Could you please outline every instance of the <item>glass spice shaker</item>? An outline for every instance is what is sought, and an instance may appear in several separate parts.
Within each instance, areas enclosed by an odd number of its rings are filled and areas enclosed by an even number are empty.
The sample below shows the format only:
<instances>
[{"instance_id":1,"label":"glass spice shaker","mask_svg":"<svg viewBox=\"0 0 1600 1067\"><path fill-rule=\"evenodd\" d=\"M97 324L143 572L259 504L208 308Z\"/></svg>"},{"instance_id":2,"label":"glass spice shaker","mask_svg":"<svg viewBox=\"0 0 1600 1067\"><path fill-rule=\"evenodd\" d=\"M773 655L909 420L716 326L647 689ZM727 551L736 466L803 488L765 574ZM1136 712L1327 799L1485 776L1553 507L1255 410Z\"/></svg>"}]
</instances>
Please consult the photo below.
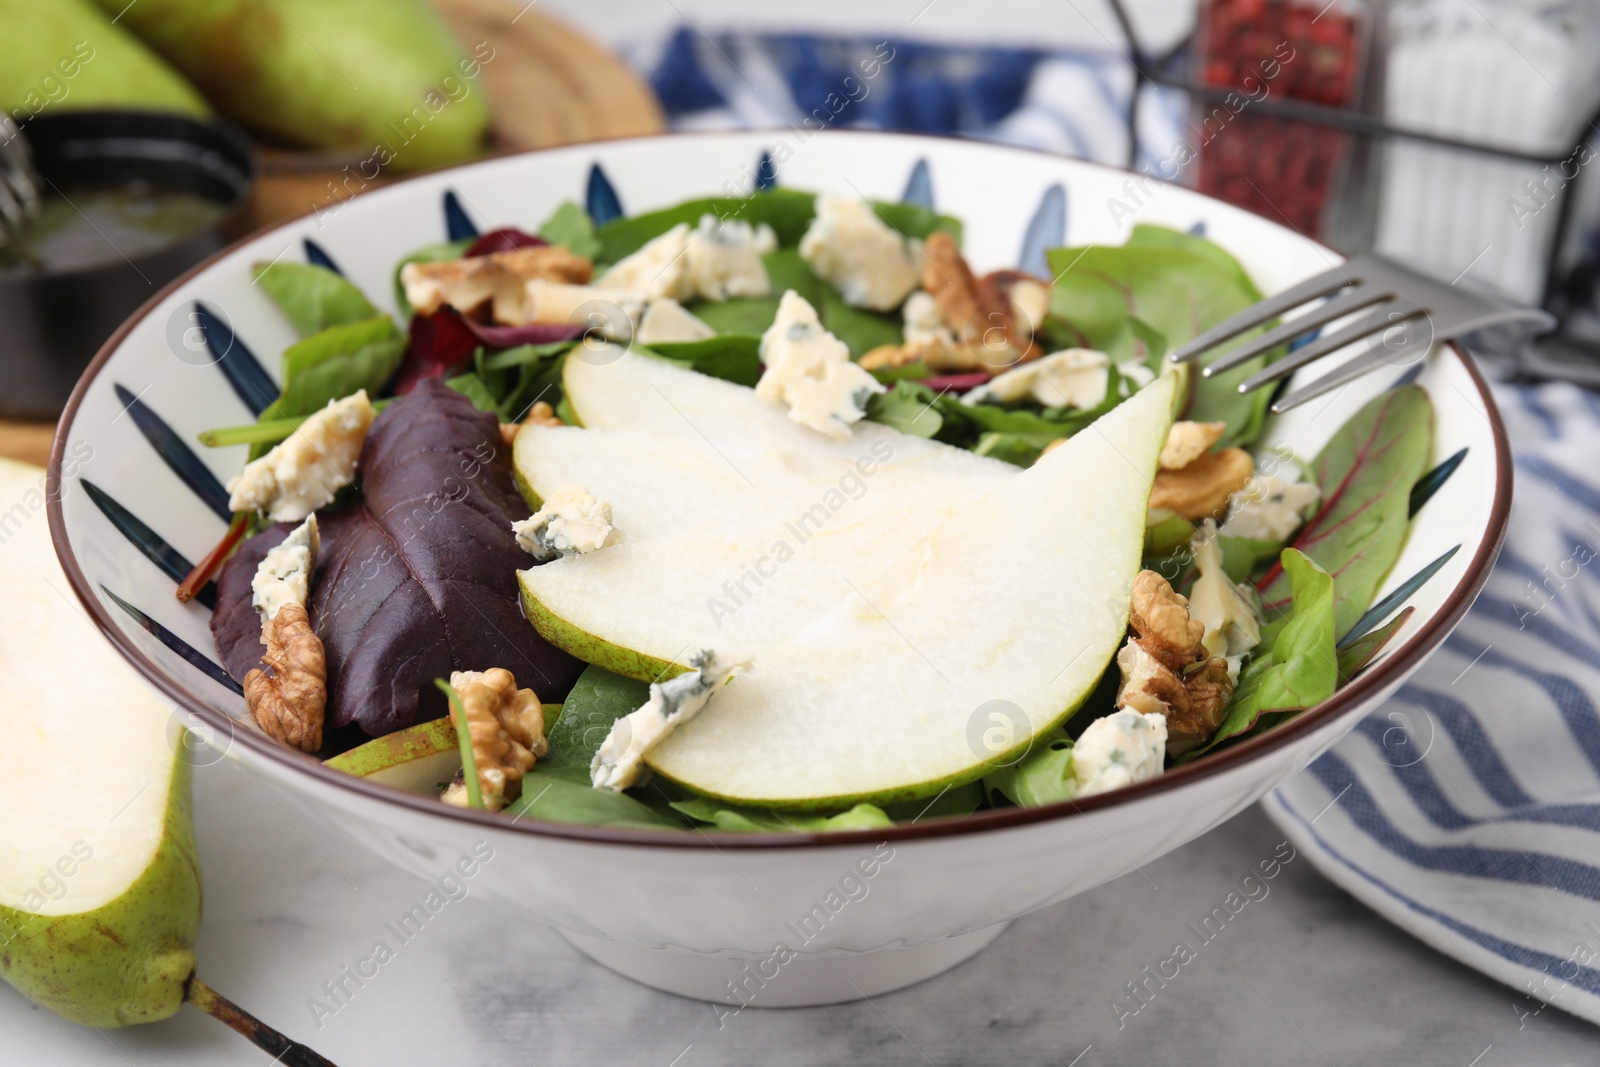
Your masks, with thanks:
<instances>
[{"instance_id":1,"label":"glass spice shaker","mask_svg":"<svg viewBox=\"0 0 1600 1067\"><path fill-rule=\"evenodd\" d=\"M1252 106L1270 99L1289 99L1335 108L1358 108L1374 21L1365 0L1200 0L1191 70L1204 86L1229 91L1221 102L1196 97L1191 129L1199 159L1198 190L1287 225L1308 236L1322 237L1330 203L1350 153L1350 135L1325 126L1251 113Z\"/></svg>"}]
</instances>

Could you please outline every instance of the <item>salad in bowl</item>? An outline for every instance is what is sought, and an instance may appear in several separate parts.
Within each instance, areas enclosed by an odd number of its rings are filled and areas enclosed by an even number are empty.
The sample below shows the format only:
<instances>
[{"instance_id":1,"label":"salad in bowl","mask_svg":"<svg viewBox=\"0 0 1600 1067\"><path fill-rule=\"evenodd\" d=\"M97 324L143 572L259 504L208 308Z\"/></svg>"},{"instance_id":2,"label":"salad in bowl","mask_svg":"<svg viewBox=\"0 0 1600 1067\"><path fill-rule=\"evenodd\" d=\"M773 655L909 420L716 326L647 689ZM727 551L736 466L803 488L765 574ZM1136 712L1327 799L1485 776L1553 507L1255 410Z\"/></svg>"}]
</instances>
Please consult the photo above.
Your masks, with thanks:
<instances>
[{"instance_id":1,"label":"salad in bowl","mask_svg":"<svg viewBox=\"0 0 1600 1067\"><path fill-rule=\"evenodd\" d=\"M962 253L963 221L918 204L772 186L627 216L565 201L533 230L510 225L413 251L394 264L392 316L328 259L255 263L250 277L298 334L273 377L257 373L258 420L201 432L207 447L250 446L226 482L229 531L176 588L181 601L216 580L211 637L258 730L346 772L511 818L683 831L853 830L1079 799L1141 783L1292 720L1355 678L1408 620L1395 597L1374 608L1416 512L1454 467L1436 464L1427 389L1403 383L1357 409L1315 455L1259 447L1270 395L1236 391L1272 354L1210 378L1165 358L1173 348L1261 297L1230 250L1200 234L1141 224L1121 244L1047 248L1044 261L979 272Z\"/></svg>"}]
</instances>

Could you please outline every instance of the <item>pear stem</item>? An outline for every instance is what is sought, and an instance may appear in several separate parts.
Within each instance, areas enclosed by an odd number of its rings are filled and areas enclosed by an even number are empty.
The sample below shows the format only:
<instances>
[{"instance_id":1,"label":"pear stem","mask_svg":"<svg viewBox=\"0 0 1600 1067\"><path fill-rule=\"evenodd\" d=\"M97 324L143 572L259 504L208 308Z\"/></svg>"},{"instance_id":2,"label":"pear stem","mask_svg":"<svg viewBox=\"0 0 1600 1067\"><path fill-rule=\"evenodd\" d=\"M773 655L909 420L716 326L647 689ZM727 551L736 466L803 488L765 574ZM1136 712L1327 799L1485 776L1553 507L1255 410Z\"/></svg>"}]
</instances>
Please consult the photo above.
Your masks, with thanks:
<instances>
[{"instance_id":1,"label":"pear stem","mask_svg":"<svg viewBox=\"0 0 1600 1067\"><path fill-rule=\"evenodd\" d=\"M274 1063L289 1067L338 1067L330 1061L313 1050L288 1038L207 986L192 974L186 986L185 999L191 1004L222 1022L274 1057Z\"/></svg>"}]
</instances>

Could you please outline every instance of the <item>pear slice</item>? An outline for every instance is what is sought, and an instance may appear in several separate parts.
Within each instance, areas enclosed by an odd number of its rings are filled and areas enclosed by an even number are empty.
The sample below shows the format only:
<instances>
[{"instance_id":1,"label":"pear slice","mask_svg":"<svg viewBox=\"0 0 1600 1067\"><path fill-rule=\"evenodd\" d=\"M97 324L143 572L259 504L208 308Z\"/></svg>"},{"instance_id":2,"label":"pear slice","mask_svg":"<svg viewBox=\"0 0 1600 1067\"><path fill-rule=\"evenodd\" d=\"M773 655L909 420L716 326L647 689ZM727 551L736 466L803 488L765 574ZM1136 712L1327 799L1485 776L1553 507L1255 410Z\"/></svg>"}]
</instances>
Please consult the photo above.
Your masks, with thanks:
<instances>
[{"instance_id":1,"label":"pear slice","mask_svg":"<svg viewBox=\"0 0 1600 1067\"><path fill-rule=\"evenodd\" d=\"M121 659L79 609L54 555L44 509L42 469L0 459L0 500L10 502L0 540L0 723L7 741L0 748L0 824L5 830L0 853L0 975L32 1000L75 1022L105 1028L162 1019L179 1010L196 963L193 948L201 921L201 886L190 814L190 769L168 704Z\"/></svg>"},{"instance_id":2,"label":"pear slice","mask_svg":"<svg viewBox=\"0 0 1600 1067\"><path fill-rule=\"evenodd\" d=\"M351 775L414 793L437 796L461 768L461 753L454 723L447 717L422 723L376 738L327 760L325 765ZM543 710L546 733L560 715L562 704L544 704Z\"/></svg>"},{"instance_id":3,"label":"pear slice","mask_svg":"<svg viewBox=\"0 0 1600 1067\"><path fill-rule=\"evenodd\" d=\"M905 434L881 423L863 421L853 424L850 437L839 441L791 421L784 408L759 399L754 389L697 372L658 358L610 346L564 362L563 383L567 403L583 426L598 429L631 429L682 438L723 452L770 451L789 456L832 457L853 461L880 442L887 443L897 463L928 453L941 454L944 462L962 470L989 471L1003 463L935 441Z\"/></svg>"},{"instance_id":4,"label":"pear slice","mask_svg":"<svg viewBox=\"0 0 1600 1067\"><path fill-rule=\"evenodd\" d=\"M658 772L696 791L743 805L819 809L916 799L979 777L1064 720L1091 693L1126 631L1130 585L1140 566L1148 494L1171 417L1175 381L1167 376L1144 389L981 501L975 501L914 547L879 580L865 585L757 659L696 717L650 751L646 759Z\"/></svg>"}]
</instances>

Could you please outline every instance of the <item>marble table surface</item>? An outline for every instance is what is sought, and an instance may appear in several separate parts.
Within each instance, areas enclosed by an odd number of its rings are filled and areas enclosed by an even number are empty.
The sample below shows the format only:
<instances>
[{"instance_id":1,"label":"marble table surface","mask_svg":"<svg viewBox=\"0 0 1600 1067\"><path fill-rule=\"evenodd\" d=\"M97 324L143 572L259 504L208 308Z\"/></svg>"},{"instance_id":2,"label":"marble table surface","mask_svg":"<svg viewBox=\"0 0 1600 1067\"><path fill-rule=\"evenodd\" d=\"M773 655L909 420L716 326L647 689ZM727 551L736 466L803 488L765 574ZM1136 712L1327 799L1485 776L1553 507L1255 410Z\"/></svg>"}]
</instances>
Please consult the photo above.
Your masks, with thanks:
<instances>
[{"instance_id":1,"label":"marble table surface","mask_svg":"<svg viewBox=\"0 0 1600 1067\"><path fill-rule=\"evenodd\" d=\"M1079 1067L1156 1064L1407 1065L1556 1067L1600 1061L1600 1032L1554 1009L1518 1018L1524 998L1434 952L1387 924L1323 879L1302 857L1290 862L1279 877L1135 1015L1112 1009L1144 967L1169 954L1172 928L1219 903L1283 838L1257 808L1136 873L1017 922L980 956L938 978L870 1002L811 1009L744 1011L720 1029L711 1006L646 989L593 964L549 930L472 897L450 907L334 1016L314 1019L307 1003L340 966L368 950L383 917L408 908L424 883L373 858L225 761L196 771L196 805L207 905L199 952L203 980L343 1066L459 1063L483 1067L611 1063L677 1067L723 1064L937 1065L1040 1064ZM0 1065L132 1066L267 1065L270 1058L192 1008L155 1026L103 1032L68 1025L0 983Z\"/></svg>"}]
</instances>

